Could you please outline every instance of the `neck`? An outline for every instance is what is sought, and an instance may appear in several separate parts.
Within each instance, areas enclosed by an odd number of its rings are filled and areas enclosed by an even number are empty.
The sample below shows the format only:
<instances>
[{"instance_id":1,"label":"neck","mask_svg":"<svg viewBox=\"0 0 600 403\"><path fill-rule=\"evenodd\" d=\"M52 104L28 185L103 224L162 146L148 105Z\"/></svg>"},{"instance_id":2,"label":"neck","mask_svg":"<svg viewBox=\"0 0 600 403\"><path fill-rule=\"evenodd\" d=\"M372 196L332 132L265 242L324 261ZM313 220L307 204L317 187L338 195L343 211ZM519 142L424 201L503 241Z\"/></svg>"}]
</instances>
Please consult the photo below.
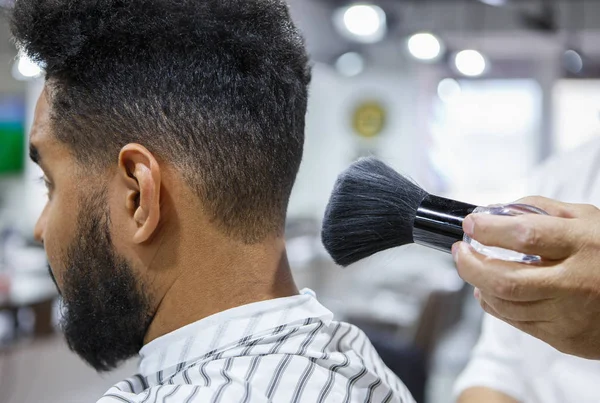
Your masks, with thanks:
<instances>
[{"instance_id":1,"label":"neck","mask_svg":"<svg viewBox=\"0 0 600 403\"><path fill-rule=\"evenodd\" d=\"M159 303L145 337L144 344L184 326L225 310L255 302L297 295L298 291L291 274L283 239L278 238L267 242L250 246L221 241L213 243L206 248L198 247L197 242L187 257L180 256L179 262L188 262L187 267L177 268L178 275L166 291L161 292L163 296Z\"/></svg>"}]
</instances>

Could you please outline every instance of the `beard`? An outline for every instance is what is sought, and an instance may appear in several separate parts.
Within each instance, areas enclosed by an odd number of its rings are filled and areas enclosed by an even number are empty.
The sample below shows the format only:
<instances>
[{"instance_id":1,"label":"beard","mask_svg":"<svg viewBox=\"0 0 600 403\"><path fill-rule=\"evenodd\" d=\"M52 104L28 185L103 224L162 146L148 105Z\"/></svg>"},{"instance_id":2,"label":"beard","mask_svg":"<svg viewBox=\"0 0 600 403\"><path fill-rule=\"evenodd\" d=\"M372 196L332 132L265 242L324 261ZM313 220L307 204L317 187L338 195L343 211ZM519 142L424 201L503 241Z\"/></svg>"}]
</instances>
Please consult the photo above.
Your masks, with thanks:
<instances>
[{"instance_id":1,"label":"beard","mask_svg":"<svg viewBox=\"0 0 600 403\"><path fill-rule=\"evenodd\" d=\"M144 337L152 318L150 310L149 299L140 281L125 258L118 255L111 240L109 215L105 192L84 198L78 219L75 240L67 249L64 274L62 278L62 317L60 323L69 347L73 351L99 372L110 371L126 360L136 355L143 346Z\"/></svg>"}]
</instances>

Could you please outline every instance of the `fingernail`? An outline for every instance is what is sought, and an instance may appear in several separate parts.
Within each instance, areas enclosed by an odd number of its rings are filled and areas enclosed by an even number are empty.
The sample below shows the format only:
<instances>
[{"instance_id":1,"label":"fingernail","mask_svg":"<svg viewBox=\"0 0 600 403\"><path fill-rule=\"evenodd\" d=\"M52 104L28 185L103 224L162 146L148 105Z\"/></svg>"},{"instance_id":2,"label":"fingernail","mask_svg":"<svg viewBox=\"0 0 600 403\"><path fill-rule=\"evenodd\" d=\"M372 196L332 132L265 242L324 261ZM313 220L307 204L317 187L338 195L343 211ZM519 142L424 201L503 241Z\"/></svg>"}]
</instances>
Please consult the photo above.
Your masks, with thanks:
<instances>
[{"instance_id":1,"label":"fingernail","mask_svg":"<svg viewBox=\"0 0 600 403\"><path fill-rule=\"evenodd\" d=\"M478 301L480 298L480 290L477 288L475 288L474 291L474 296Z\"/></svg>"},{"instance_id":2,"label":"fingernail","mask_svg":"<svg viewBox=\"0 0 600 403\"><path fill-rule=\"evenodd\" d=\"M470 215L465 218L465 219L463 223L463 229L466 234L471 237L473 237L472 236L474 232L474 227L475 223L473 217Z\"/></svg>"}]
</instances>

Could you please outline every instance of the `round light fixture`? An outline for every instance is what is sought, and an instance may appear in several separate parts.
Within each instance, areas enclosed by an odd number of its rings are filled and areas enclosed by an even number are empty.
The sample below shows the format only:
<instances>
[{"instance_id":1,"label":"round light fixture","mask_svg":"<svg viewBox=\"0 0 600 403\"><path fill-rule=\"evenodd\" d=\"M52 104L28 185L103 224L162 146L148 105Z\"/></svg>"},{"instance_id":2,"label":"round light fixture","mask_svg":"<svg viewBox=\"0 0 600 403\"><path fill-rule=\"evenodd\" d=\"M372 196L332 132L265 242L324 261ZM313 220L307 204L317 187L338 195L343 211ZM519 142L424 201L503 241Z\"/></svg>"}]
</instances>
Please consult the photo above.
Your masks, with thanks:
<instances>
[{"instance_id":1,"label":"round light fixture","mask_svg":"<svg viewBox=\"0 0 600 403\"><path fill-rule=\"evenodd\" d=\"M43 71L41 67L33 61L26 55L20 52L18 59L15 64L13 68L13 76L17 79L21 80L25 80L35 78L40 76Z\"/></svg>"},{"instance_id":2,"label":"round light fixture","mask_svg":"<svg viewBox=\"0 0 600 403\"><path fill-rule=\"evenodd\" d=\"M565 69L574 74L578 74L582 72L583 68L583 59L581 55L577 51L573 50L567 50L563 56L563 61Z\"/></svg>"},{"instance_id":3,"label":"round light fixture","mask_svg":"<svg viewBox=\"0 0 600 403\"><path fill-rule=\"evenodd\" d=\"M428 61L432 61L438 59L442 52L442 46L440 40L434 35L430 33L417 33L410 37L407 43L408 49L412 56L419 60Z\"/></svg>"},{"instance_id":4,"label":"round light fixture","mask_svg":"<svg viewBox=\"0 0 600 403\"><path fill-rule=\"evenodd\" d=\"M505 5L507 2L507 0L480 0L481 2L486 4L489 5L499 7Z\"/></svg>"},{"instance_id":5,"label":"round light fixture","mask_svg":"<svg viewBox=\"0 0 600 403\"><path fill-rule=\"evenodd\" d=\"M358 53L354 52L349 52L340 56L336 61L335 66L338 72L342 75L346 77L353 77L358 75L364 71L365 65L365 61L362 55Z\"/></svg>"},{"instance_id":6,"label":"round light fixture","mask_svg":"<svg viewBox=\"0 0 600 403\"><path fill-rule=\"evenodd\" d=\"M382 40L385 36L387 29L386 15L382 8L371 4L354 4L349 6L337 9L333 16L334 24L340 33L347 38L358 42L367 43L373 43Z\"/></svg>"},{"instance_id":7,"label":"round light fixture","mask_svg":"<svg viewBox=\"0 0 600 403\"><path fill-rule=\"evenodd\" d=\"M480 76L486 71L487 67L487 62L484 56L479 52L475 50L463 50L456 54L455 59L454 59L456 68L458 72L466 76L471 77L475 77Z\"/></svg>"},{"instance_id":8,"label":"round light fixture","mask_svg":"<svg viewBox=\"0 0 600 403\"><path fill-rule=\"evenodd\" d=\"M448 103L455 101L461 94L462 92L461 86L457 80L450 78L446 78L441 80L438 86L437 90L438 96L443 102Z\"/></svg>"}]
</instances>

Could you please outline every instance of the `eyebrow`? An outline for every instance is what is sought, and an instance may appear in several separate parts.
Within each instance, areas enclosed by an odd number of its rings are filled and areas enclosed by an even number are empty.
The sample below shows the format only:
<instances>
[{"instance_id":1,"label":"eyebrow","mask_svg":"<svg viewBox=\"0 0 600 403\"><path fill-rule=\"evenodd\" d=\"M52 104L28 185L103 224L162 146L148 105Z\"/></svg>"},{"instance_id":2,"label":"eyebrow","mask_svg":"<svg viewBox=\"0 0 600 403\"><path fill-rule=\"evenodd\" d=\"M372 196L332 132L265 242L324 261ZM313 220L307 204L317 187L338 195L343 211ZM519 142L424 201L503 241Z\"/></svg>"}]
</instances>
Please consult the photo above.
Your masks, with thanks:
<instances>
[{"instance_id":1,"label":"eyebrow","mask_svg":"<svg viewBox=\"0 0 600 403\"><path fill-rule=\"evenodd\" d=\"M40 165L41 157L38 150L36 146L32 144L30 144L29 149L29 157L32 161L38 165Z\"/></svg>"}]
</instances>

